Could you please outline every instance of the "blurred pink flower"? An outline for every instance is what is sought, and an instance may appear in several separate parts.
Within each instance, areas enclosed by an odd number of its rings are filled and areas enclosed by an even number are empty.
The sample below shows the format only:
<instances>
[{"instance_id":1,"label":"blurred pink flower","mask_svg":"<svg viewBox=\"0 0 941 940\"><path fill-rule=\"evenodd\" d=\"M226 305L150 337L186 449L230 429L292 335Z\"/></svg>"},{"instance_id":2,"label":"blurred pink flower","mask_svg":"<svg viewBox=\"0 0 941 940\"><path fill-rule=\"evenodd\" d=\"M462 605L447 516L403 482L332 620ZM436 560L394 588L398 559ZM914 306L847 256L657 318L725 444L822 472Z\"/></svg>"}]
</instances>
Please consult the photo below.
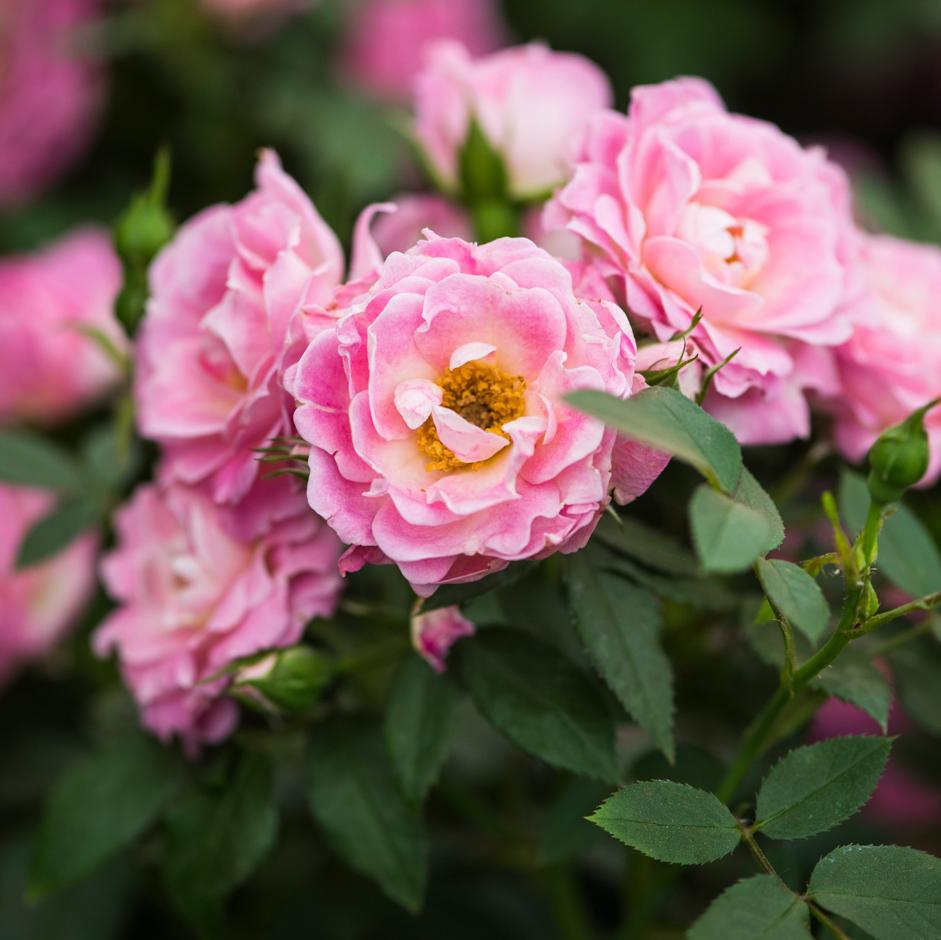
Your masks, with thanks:
<instances>
[{"instance_id":1,"label":"blurred pink flower","mask_svg":"<svg viewBox=\"0 0 941 940\"><path fill-rule=\"evenodd\" d=\"M340 66L351 80L377 96L395 99L407 99L412 92L414 79L421 67L423 49L427 43L442 39L454 39L464 44L472 55L483 55L505 44L504 30L493 0L358 0L352 4L348 35Z\"/></svg>"},{"instance_id":2,"label":"blurred pink flower","mask_svg":"<svg viewBox=\"0 0 941 940\"><path fill-rule=\"evenodd\" d=\"M714 89L701 79L686 78L634 89L628 116L608 112L596 117L584 137L574 177L546 208L546 226L565 228L579 236L601 272L619 285L630 311L646 323L661 342L688 328L700 308L703 316L689 340L705 366L715 366L737 350L736 357L716 374L706 406L729 425L743 443L779 443L810 433L806 389L826 389L834 377L818 347L838 345L849 337L852 323L842 303L856 284L856 242L845 175L818 150L805 150L772 124L727 112Z\"/></svg>"},{"instance_id":3,"label":"blurred pink flower","mask_svg":"<svg viewBox=\"0 0 941 940\"><path fill-rule=\"evenodd\" d=\"M21 422L49 423L61 420L90 405L113 385L121 373L118 366L96 341L81 331L86 328L101 332L120 350L127 344L112 310L121 282L121 268L106 232L88 228L77 230L33 254L0 259L0 423Z\"/></svg>"},{"instance_id":4,"label":"blurred pink flower","mask_svg":"<svg viewBox=\"0 0 941 940\"><path fill-rule=\"evenodd\" d=\"M80 155L89 142L101 100L101 85L98 67L79 46L77 29L88 24L98 12L101 0L0 0L0 206L23 202L53 182Z\"/></svg>"},{"instance_id":5,"label":"blurred pink flower","mask_svg":"<svg viewBox=\"0 0 941 940\"><path fill-rule=\"evenodd\" d=\"M395 211L384 214L373 224L372 232L383 258L394 251L406 251L423 237L423 230L428 229L442 237L472 238L471 224L466 212L460 207L440 196L429 194L403 194L392 198L391 202L396 206Z\"/></svg>"},{"instance_id":6,"label":"blurred pink flower","mask_svg":"<svg viewBox=\"0 0 941 940\"><path fill-rule=\"evenodd\" d=\"M475 625L463 615L457 605L437 609L412 617L411 624L412 643L417 652L438 672L442 673L445 668L445 660L452 645L460 638L473 635L475 631Z\"/></svg>"},{"instance_id":7,"label":"blurred pink flower","mask_svg":"<svg viewBox=\"0 0 941 940\"><path fill-rule=\"evenodd\" d=\"M900 766L895 758L891 759L872 797L863 811L871 818L893 826L935 823L941 815L941 789L920 780L904 767ZM810 734L813 741L847 735L880 733L877 723L863 712L849 704L831 697L815 715ZM909 721L898 706L894 704L889 724L889 732L898 734L908 729Z\"/></svg>"},{"instance_id":8,"label":"blurred pink flower","mask_svg":"<svg viewBox=\"0 0 941 940\"><path fill-rule=\"evenodd\" d=\"M857 325L850 340L836 350L834 360L838 375L837 392L824 403L836 416L836 441L847 459L859 462L880 433L941 393L941 332L938 328L938 304L941 293L941 248L883 236L865 236L862 253L866 289L849 306ZM930 464L921 485L930 485L941 475L941 407L928 413L925 423L931 447Z\"/></svg>"},{"instance_id":9,"label":"blurred pink flower","mask_svg":"<svg viewBox=\"0 0 941 940\"><path fill-rule=\"evenodd\" d=\"M588 59L571 53L554 52L538 42L506 49L476 60L459 43L446 41L430 46L424 66L416 82L415 134L431 165L446 187L457 187L458 156L474 119L492 146L504 159L511 195L522 198L543 195L568 178L576 155L577 137L595 113L611 105L612 93L606 75Z\"/></svg>"},{"instance_id":10,"label":"blurred pink flower","mask_svg":"<svg viewBox=\"0 0 941 940\"><path fill-rule=\"evenodd\" d=\"M574 388L597 388L625 398L643 383L634 374L635 343L624 313L607 300L575 296L571 271L526 239L504 239L478 246L457 239L432 238L386 260L375 282L336 322L313 339L288 381L298 405L294 424L310 446L308 501L351 547L341 566L349 572L369 562L394 561L419 594L429 595L441 584L474 581L516 560L574 551L585 545L614 489L625 500L639 495L663 467L665 458L623 441L601 423L564 405L559 398Z\"/></svg>"},{"instance_id":11,"label":"blurred pink flower","mask_svg":"<svg viewBox=\"0 0 941 940\"><path fill-rule=\"evenodd\" d=\"M239 506L216 506L202 490L177 484L141 486L116 516L117 546L102 562L102 578L119 607L101 624L92 641L99 656L116 650L124 678L141 709L144 726L165 740L177 734L190 752L225 738L237 723L237 706L225 693L231 681L227 676L212 678L238 658L297 643L311 617L332 615L342 586L336 566L341 546L331 531L308 508L302 492L293 480L283 477L256 482Z\"/></svg>"},{"instance_id":12,"label":"blurred pink flower","mask_svg":"<svg viewBox=\"0 0 941 940\"><path fill-rule=\"evenodd\" d=\"M284 173L274 152L264 151L257 167L257 189L235 206L221 205L206 209L187 223L155 260L150 271L151 296L137 346L136 394L141 433L165 446L167 474L187 484L209 479L214 500L224 502L239 500L257 476L257 448L290 431L289 405L281 386L289 324L301 303L326 303L343 277L344 258L339 242L295 181Z\"/></svg>"},{"instance_id":13,"label":"blurred pink flower","mask_svg":"<svg viewBox=\"0 0 941 940\"><path fill-rule=\"evenodd\" d=\"M0 484L0 649L0 686L22 665L44 654L74 625L95 585L95 555L97 539L93 534L81 536L53 558L20 571L15 570L15 561L24 535L53 507L53 496L45 491Z\"/></svg>"}]
</instances>

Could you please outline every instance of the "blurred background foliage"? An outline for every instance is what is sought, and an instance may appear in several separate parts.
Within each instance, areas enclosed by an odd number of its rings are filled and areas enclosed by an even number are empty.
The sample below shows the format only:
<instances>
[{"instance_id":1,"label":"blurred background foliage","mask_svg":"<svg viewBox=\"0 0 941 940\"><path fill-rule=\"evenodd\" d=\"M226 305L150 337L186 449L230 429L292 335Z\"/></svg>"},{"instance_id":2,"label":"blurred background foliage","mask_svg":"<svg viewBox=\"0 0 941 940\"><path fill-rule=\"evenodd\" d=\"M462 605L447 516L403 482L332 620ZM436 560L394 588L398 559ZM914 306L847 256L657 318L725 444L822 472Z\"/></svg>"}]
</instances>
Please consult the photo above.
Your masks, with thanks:
<instances>
[{"instance_id":1,"label":"blurred background foliage","mask_svg":"<svg viewBox=\"0 0 941 940\"><path fill-rule=\"evenodd\" d=\"M249 189L257 148L273 145L347 245L354 217L365 204L423 184L406 132L407 102L379 101L356 89L339 64L354 0L324 0L256 34L214 17L195 0L139 0L110 5L108 18L86 40L106 56L109 89L95 144L66 178L32 204L0 213L0 253L25 250L87 219L111 223L150 176L155 149L168 143L174 157L170 203L179 221L215 201L239 199ZM934 0L545 0L503 0L501 11L511 41L545 40L555 48L581 52L596 61L611 77L619 107L626 107L631 86L686 73L712 80L732 109L772 120L803 140L825 143L853 172L865 221L894 233L941 241L941 4ZM339 864L315 839L298 779L279 780L285 804L278 845L256 877L236 895L224 933L227 938L471 938L546 940L561 923L577 936L565 861L579 854L578 882L600 927L616 924L622 878L643 886L651 865L634 854L624 874L624 849L583 821L606 789L547 769L514 751L467 708L457 749L429 809L434 821L433 863L426 913L413 919ZM134 866L123 856L87 881L37 906L21 899L32 831L41 797L71 759L137 721L123 693L91 694L114 666L93 660L86 643L93 616L67 646L5 693L0 719L4 758L0 781L0 940L145 940L189 935L167 901L145 843ZM749 722L772 680L732 631L704 630L715 613L670 609L665 641L677 668L678 710L698 739L712 742ZM506 609L480 613L566 640L571 634L556 585L536 576L500 598ZM677 888L665 915L676 924L650 936L675 937L723 886L752 870L747 858L737 856L711 866ZM621 742L642 776L674 776L709 788L719 772L715 756L685 745L674 769L648 751L640 735ZM641 510L666 528L682 532L685 501L694 477L675 466ZM919 827L887 834L869 819L855 819L823 841L899 841L938 851L938 833ZM796 882L814 865L824 843L813 839L776 846L775 866ZM398 603L401 583L390 568L363 574L357 589ZM747 458L758 476L785 486L779 468L794 462L772 447ZM380 702L390 679L381 668L361 676L362 693ZM929 770L931 752L912 734L902 748L909 765ZM936 496L914 500L938 537L941 523ZM272 739L272 748L297 746L288 735Z\"/></svg>"}]
</instances>

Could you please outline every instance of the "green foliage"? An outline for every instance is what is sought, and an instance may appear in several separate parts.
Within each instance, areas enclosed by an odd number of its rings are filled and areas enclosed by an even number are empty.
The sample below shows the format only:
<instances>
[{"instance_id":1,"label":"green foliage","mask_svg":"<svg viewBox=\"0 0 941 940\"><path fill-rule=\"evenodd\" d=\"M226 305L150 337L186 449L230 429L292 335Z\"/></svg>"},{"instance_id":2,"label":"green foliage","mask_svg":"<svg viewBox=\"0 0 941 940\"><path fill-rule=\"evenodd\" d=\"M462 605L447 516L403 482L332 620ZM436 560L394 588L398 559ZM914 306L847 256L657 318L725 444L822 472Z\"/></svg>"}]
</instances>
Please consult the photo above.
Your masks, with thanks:
<instances>
[{"instance_id":1,"label":"green foliage","mask_svg":"<svg viewBox=\"0 0 941 940\"><path fill-rule=\"evenodd\" d=\"M406 802L390 765L379 730L356 720L332 718L316 726L311 738L308 784L309 808L335 851L355 870L377 882L388 896L411 911L420 909L427 879L428 851L425 833L415 812Z\"/></svg>"},{"instance_id":2,"label":"green foliage","mask_svg":"<svg viewBox=\"0 0 941 940\"><path fill-rule=\"evenodd\" d=\"M572 393L566 397L573 406L603 421L628 437L688 462L727 492L733 492L738 484L742 469L740 446L730 431L677 390L664 387L653 387L624 400L600 391L583 390Z\"/></svg>"},{"instance_id":3,"label":"green foliage","mask_svg":"<svg viewBox=\"0 0 941 940\"><path fill-rule=\"evenodd\" d=\"M536 567L537 562L523 561L510 564L505 568L478 581L463 584L445 585L440 588L429 598L422 600L420 613L451 606L461 606L489 592L510 586L525 576Z\"/></svg>"},{"instance_id":4,"label":"green foliage","mask_svg":"<svg viewBox=\"0 0 941 940\"><path fill-rule=\"evenodd\" d=\"M276 839L278 819L272 766L265 756L244 752L231 774L227 774L224 785L211 792L194 791L171 806L167 818L167 832L164 862L164 875L174 902L189 922L202 931L219 930L224 900L236 887L248 878L269 852Z\"/></svg>"},{"instance_id":5,"label":"green foliage","mask_svg":"<svg viewBox=\"0 0 941 940\"><path fill-rule=\"evenodd\" d=\"M74 489L81 484L82 478L80 469L69 453L58 446L48 438L28 431L5 429L0 429L0 480L11 484L61 491Z\"/></svg>"},{"instance_id":6,"label":"green foliage","mask_svg":"<svg viewBox=\"0 0 941 940\"><path fill-rule=\"evenodd\" d=\"M438 776L451 746L460 708L460 698L449 676L437 675L427 663L416 654L405 657L394 681L385 716L385 740L396 773L407 799L420 804Z\"/></svg>"},{"instance_id":7,"label":"green foliage","mask_svg":"<svg viewBox=\"0 0 941 940\"><path fill-rule=\"evenodd\" d=\"M902 504L886 520L879 538L878 568L889 580L915 598L941 589L941 553L931 536L910 510ZM863 477L848 471L841 473L839 496L841 513L855 532L864 527L869 505L868 491Z\"/></svg>"},{"instance_id":8,"label":"green foliage","mask_svg":"<svg viewBox=\"0 0 941 940\"><path fill-rule=\"evenodd\" d=\"M673 735L673 680L671 666L661 647L659 637L661 622L659 603L648 591L598 568L595 558L588 550L569 557L567 572L569 604L580 636L595 667L629 712L671 761L676 753Z\"/></svg>"},{"instance_id":9,"label":"green foliage","mask_svg":"<svg viewBox=\"0 0 941 940\"><path fill-rule=\"evenodd\" d=\"M625 555L646 566L674 575L686 577L696 577L701 573L698 562L685 546L656 529L629 516L623 515L616 520L605 514L592 537L615 551Z\"/></svg>"},{"instance_id":10,"label":"green foliage","mask_svg":"<svg viewBox=\"0 0 941 940\"><path fill-rule=\"evenodd\" d=\"M937 736L941 736L941 661L941 645L933 638L925 638L917 642L893 651L890 657L890 662L901 700L907 714L924 729Z\"/></svg>"},{"instance_id":11,"label":"green foliage","mask_svg":"<svg viewBox=\"0 0 941 940\"><path fill-rule=\"evenodd\" d=\"M892 689L885 677L866 654L850 648L843 653L832 665L813 680L810 685L853 705L870 715L880 726L883 732L887 731L889 714L892 701Z\"/></svg>"},{"instance_id":12,"label":"green foliage","mask_svg":"<svg viewBox=\"0 0 941 940\"><path fill-rule=\"evenodd\" d=\"M149 738L135 736L115 741L110 747L85 759L64 776L52 791L41 826L30 872L30 890L35 895L45 894L88 874L118 851L131 843L152 825L164 808L180 790L185 775L178 755Z\"/></svg>"},{"instance_id":13,"label":"green foliage","mask_svg":"<svg viewBox=\"0 0 941 940\"><path fill-rule=\"evenodd\" d=\"M882 737L848 736L827 740L790 751L773 767L762 784L757 797L755 828L770 838L781 839L804 838L830 829L854 814L868 801L884 769L891 746L891 739Z\"/></svg>"},{"instance_id":14,"label":"green foliage","mask_svg":"<svg viewBox=\"0 0 941 940\"><path fill-rule=\"evenodd\" d=\"M941 935L941 860L920 851L905 847L848 845L836 849L819 861L811 875L808 895L826 909L848 919L877 940L924 940Z\"/></svg>"},{"instance_id":15,"label":"green foliage","mask_svg":"<svg viewBox=\"0 0 941 940\"><path fill-rule=\"evenodd\" d=\"M681 783L659 780L631 784L619 790L605 801L589 819L620 841L660 861L689 865L711 862L728 854L738 845L741 836L734 817L714 795Z\"/></svg>"},{"instance_id":16,"label":"green foliage","mask_svg":"<svg viewBox=\"0 0 941 940\"><path fill-rule=\"evenodd\" d=\"M25 568L49 558L65 548L76 538L96 524L101 516L101 507L85 495L67 496L42 517L28 530L19 547L16 563L17 568Z\"/></svg>"},{"instance_id":17,"label":"green foliage","mask_svg":"<svg viewBox=\"0 0 941 940\"><path fill-rule=\"evenodd\" d=\"M759 511L703 483L695 492L689 506L690 522L694 546L703 568L707 571L718 573L729 573L746 570L767 550L772 537L772 532L766 517Z\"/></svg>"},{"instance_id":18,"label":"green foliage","mask_svg":"<svg viewBox=\"0 0 941 940\"><path fill-rule=\"evenodd\" d=\"M829 619L829 607L817 582L799 566L787 561L759 559L757 563L757 574L766 594L778 612L793 626L802 631L812 643L817 643L826 629Z\"/></svg>"},{"instance_id":19,"label":"green foliage","mask_svg":"<svg viewBox=\"0 0 941 940\"><path fill-rule=\"evenodd\" d=\"M502 157L493 147L476 119L471 119L464 142L458 154L458 173L462 199L470 205L484 201L505 201L507 194L507 177L506 170Z\"/></svg>"},{"instance_id":20,"label":"green foliage","mask_svg":"<svg viewBox=\"0 0 941 940\"><path fill-rule=\"evenodd\" d=\"M764 874L741 880L724 891L695 923L687 934L689 940L806 940L811 936L809 930L809 911L807 905L776 876Z\"/></svg>"},{"instance_id":21,"label":"green foliage","mask_svg":"<svg viewBox=\"0 0 941 940\"><path fill-rule=\"evenodd\" d=\"M469 691L478 710L495 728L520 747L550 764L581 774L612 782L617 779L613 721L592 680L559 651L534 637L513 630L494 628L480 631L472 642L460 643L452 654L457 673Z\"/></svg>"}]
</instances>

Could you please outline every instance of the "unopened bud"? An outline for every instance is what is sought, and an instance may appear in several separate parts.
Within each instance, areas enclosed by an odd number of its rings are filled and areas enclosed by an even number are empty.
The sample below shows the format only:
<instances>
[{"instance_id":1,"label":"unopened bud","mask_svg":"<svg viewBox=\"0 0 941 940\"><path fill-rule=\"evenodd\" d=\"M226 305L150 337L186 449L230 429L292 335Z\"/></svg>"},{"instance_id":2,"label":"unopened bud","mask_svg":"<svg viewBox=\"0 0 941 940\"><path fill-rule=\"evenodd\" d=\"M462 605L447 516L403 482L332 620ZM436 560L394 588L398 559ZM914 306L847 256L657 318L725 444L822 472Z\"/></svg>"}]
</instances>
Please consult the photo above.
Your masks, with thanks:
<instances>
[{"instance_id":1,"label":"unopened bud","mask_svg":"<svg viewBox=\"0 0 941 940\"><path fill-rule=\"evenodd\" d=\"M301 711L316 702L336 672L335 660L325 654L306 646L297 646L270 653L258 661L244 667L236 674L231 693L247 704L264 711Z\"/></svg>"},{"instance_id":2,"label":"unopened bud","mask_svg":"<svg viewBox=\"0 0 941 940\"><path fill-rule=\"evenodd\" d=\"M939 402L937 398L916 411L901 423L884 431L870 449L868 457L870 468L868 483L870 494L875 503L885 505L900 500L905 491L920 481L927 471L930 453L928 438L924 426L925 413Z\"/></svg>"}]
</instances>

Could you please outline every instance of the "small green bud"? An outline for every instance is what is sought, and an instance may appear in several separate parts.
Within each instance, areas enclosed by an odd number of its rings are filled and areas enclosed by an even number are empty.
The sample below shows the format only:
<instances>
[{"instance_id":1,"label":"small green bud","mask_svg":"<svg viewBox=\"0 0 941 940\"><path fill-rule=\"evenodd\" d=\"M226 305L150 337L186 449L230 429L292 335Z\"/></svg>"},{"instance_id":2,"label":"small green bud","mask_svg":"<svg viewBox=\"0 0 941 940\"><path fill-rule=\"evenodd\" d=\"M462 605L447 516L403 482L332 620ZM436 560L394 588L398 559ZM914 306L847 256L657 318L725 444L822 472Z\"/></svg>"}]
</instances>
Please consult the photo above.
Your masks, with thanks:
<instances>
[{"instance_id":1,"label":"small green bud","mask_svg":"<svg viewBox=\"0 0 941 940\"><path fill-rule=\"evenodd\" d=\"M871 497L875 503L885 505L899 501L905 491L917 483L927 471L929 460L929 445L924 426L924 415L940 401L936 399L916 411L901 423L884 431L870 449L868 457L870 468L868 483Z\"/></svg>"},{"instance_id":2,"label":"small green bud","mask_svg":"<svg viewBox=\"0 0 941 940\"><path fill-rule=\"evenodd\" d=\"M501 154L496 151L484 133L476 119L472 119L466 137L458 156L458 164L461 195L465 203L471 206L483 200L496 201L508 201L506 168Z\"/></svg>"},{"instance_id":3,"label":"small green bud","mask_svg":"<svg viewBox=\"0 0 941 940\"><path fill-rule=\"evenodd\" d=\"M116 225L114 234L115 246L119 255L126 263L139 268L145 268L157 253L172 237L174 229L173 221L164 205L152 202L149 193L135 197Z\"/></svg>"},{"instance_id":4,"label":"small green bud","mask_svg":"<svg viewBox=\"0 0 941 940\"><path fill-rule=\"evenodd\" d=\"M336 665L334 659L308 646L296 646L268 654L256 662L244 667L236 674L231 693L246 704L263 711L300 711L306 709L319 699L336 672Z\"/></svg>"}]
</instances>

